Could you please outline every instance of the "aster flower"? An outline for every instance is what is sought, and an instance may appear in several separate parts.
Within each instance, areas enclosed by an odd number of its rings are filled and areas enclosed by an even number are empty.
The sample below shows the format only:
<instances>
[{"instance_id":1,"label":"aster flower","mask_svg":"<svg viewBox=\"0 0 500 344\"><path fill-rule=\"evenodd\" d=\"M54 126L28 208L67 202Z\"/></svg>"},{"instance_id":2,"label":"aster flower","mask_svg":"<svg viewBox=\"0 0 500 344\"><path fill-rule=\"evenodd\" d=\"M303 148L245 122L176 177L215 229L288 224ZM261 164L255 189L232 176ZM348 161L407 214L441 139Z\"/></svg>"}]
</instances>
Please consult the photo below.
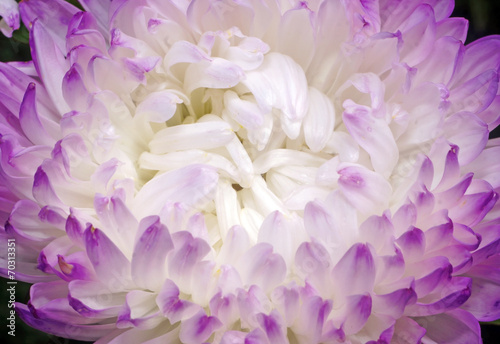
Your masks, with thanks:
<instances>
[{"instance_id":1,"label":"aster flower","mask_svg":"<svg viewBox=\"0 0 500 344\"><path fill-rule=\"evenodd\" d=\"M500 141L487 139L500 120L499 72L500 38L486 37L464 47L468 21L450 17L454 1L378 1L170 0L81 0L84 12L61 0L31 0L22 2L18 11L29 30L33 62L0 64L0 189L1 240L15 239L17 249L16 278L32 283L29 304L15 304L19 316L32 327L63 337L107 343L309 343L481 343L479 322L500 319L500 209L498 204ZM0 8L7 28L16 28L16 7ZM7 276L6 254L2 252L2 275Z\"/></svg>"}]
</instances>

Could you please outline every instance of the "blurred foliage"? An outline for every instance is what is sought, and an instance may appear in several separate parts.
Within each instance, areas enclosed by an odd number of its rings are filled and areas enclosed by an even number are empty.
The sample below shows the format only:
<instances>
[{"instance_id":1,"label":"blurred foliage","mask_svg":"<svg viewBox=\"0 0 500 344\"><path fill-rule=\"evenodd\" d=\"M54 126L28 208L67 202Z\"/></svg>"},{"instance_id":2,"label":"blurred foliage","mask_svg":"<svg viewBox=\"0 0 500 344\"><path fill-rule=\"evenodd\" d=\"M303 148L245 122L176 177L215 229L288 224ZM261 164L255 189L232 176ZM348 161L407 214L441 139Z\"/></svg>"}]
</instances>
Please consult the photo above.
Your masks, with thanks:
<instances>
[{"instance_id":1,"label":"blurred foliage","mask_svg":"<svg viewBox=\"0 0 500 344\"><path fill-rule=\"evenodd\" d=\"M463 17L469 19L469 30L466 44L484 36L494 34L500 34L500 22L499 18L500 8L500 0L455 0L455 9L452 16L457 17ZM16 337L8 336L4 326L0 333L1 343L18 344L26 343L33 344L81 344L85 342L64 339L35 330L29 327L18 318L16 325ZM23 24L21 28L14 33L12 38L7 38L0 33L0 62L15 61L27 61L31 59L29 44L29 36L28 31ZM489 344L498 343L500 336L500 320L495 322L481 324L484 344ZM6 307L8 298L6 285L6 280L2 278L0 281L0 303L0 318L7 319L9 309ZM19 282L16 287L16 293L17 301L25 303L29 300L29 283ZM500 126L492 133L491 137L496 137L500 136ZM77 0L68 0L68 2L81 8Z\"/></svg>"}]
</instances>

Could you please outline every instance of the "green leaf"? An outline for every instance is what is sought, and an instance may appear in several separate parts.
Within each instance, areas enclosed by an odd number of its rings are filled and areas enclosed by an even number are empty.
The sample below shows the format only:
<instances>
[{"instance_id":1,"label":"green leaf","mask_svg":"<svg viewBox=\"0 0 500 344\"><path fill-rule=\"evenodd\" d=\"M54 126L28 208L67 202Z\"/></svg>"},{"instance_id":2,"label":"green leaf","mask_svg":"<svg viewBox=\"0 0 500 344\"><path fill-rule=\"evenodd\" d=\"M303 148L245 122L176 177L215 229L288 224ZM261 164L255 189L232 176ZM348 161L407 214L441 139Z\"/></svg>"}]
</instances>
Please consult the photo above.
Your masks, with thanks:
<instances>
[{"instance_id":1,"label":"green leaf","mask_svg":"<svg viewBox=\"0 0 500 344\"><path fill-rule=\"evenodd\" d=\"M13 32L12 38L18 42L24 44L29 44L29 32L25 26L23 25L21 25L20 29L17 30Z\"/></svg>"}]
</instances>

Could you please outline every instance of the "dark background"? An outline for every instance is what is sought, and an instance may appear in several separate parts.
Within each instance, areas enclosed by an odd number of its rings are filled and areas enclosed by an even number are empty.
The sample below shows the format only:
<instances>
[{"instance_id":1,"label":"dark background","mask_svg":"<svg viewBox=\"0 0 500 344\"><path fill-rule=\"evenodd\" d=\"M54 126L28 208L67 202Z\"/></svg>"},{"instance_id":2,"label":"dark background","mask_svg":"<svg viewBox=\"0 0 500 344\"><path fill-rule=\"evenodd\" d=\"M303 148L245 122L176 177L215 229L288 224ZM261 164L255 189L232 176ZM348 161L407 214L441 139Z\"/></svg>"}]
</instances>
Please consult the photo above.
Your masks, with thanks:
<instances>
[{"instance_id":1,"label":"dark background","mask_svg":"<svg viewBox=\"0 0 500 344\"><path fill-rule=\"evenodd\" d=\"M467 43L484 36L494 34L500 34L500 0L456 0L455 10L452 16L457 17L464 17L469 19L470 23ZM6 320L8 313L7 303L8 297L6 289L7 284L5 280L1 278L0 285L0 316L2 325L0 329L0 338L2 343L22 344L82 344L88 342L75 341L57 337L35 330L27 326L18 317L16 325L16 337L7 336ZM0 61L27 60L31 59L28 43L28 32L24 27L14 33L14 37L10 40L0 34ZM491 323L481 325L484 344L496 344L500 343L500 321L496 321L497 324ZM16 289L16 300L25 303L29 300L29 283L18 282ZM491 133L490 137L500 137L500 127Z\"/></svg>"}]
</instances>

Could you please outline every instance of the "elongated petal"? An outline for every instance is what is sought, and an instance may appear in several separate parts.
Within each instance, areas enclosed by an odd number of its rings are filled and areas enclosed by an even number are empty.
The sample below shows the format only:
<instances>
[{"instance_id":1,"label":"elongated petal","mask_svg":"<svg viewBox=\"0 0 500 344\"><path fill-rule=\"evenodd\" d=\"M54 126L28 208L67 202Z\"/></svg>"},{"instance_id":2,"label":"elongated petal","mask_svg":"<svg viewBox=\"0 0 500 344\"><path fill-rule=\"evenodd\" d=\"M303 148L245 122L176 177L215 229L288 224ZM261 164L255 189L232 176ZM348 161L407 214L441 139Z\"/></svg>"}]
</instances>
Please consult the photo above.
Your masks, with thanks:
<instances>
[{"instance_id":1,"label":"elongated petal","mask_svg":"<svg viewBox=\"0 0 500 344\"><path fill-rule=\"evenodd\" d=\"M362 294L370 290L373 285L375 278L375 269L373 257L368 246L361 244L356 244L350 248L337 264L332 271L332 276L333 280L343 279L346 283L336 286L336 290L343 295L347 295ZM358 273L354 274L350 273L350 271L357 271Z\"/></svg>"},{"instance_id":2,"label":"elongated petal","mask_svg":"<svg viewBox=\"0 0 500 344\"><path fill-rule=\"evenodd\" d=\"M65 322L61 322L60 320L47 318L43 319L39 319L31 314L25 305L17 303L16 306L17 313L21 319L31 326L45 332L58 336L69 336L78 340L89 341L97 340L114 328L114 324L81 325L75 325L73 324L69 325Z\"/></svg>"},{"instance_id":3,"label":"elongated petal","mask_svg":"<svg viewBox=\"0 0 500 344\"><path fill-rule=\"evenodd\" d=\"M166 226L161 223L158 217L153 216L143 219L140 224L131 263L131 268L132 276L136 283L146 289L153 290L158 289L162 284L164 279L166 256L168 252L173 248L173 244ZM144 265L149 265L152 269L144 269Z\"/></svg>"},{"instance_id":4,"label":"elongated petal","mask_svg":"<svg viewBox=\"0 0 500 344\"><path fill-rule=\"evenodd\" d=\"M392 134L385 120L381 118L375 118L366 107L360 106L348 101L344 105L345 110L343 114L343 120L350 133L359 145L365 149L369 153L374 170L386 177L391 173L398 159L398 150Z\"/></svg>"},{"instance_id":5,"label":"elongated petal","mask_svg":"<svg viewBox=\"0 0 500 344\"><path fill-rule=\"evenodd\" d=\"M109 238L99 229L89 226L84 232L86 251L98 277L102 279L106 284L111 285L116 284L117 280L123 283L130 279L130 262Z\"/></svg>"}]
</instances>

